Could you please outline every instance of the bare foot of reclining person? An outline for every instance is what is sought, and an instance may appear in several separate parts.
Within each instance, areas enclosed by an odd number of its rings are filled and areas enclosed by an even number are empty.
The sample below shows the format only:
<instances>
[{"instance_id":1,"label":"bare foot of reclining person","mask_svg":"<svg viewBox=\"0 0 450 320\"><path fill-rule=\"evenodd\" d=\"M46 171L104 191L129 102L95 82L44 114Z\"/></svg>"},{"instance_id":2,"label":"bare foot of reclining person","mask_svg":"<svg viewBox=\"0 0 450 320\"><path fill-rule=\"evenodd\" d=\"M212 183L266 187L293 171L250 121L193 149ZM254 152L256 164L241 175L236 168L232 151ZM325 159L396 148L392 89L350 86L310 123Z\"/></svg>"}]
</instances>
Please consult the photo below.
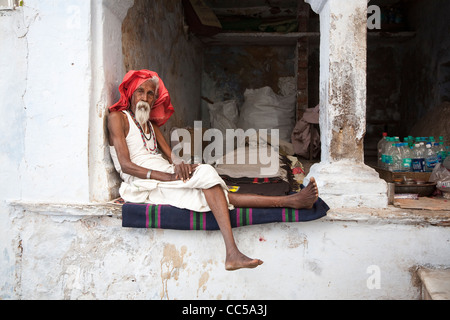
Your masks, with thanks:
<instances>
[{"instance_id":1,"label":"bare foot of reclining person","mask_svg":"<svg viewBox=\"0 0 450 320\"><path fill-rule=\"evenodd\" d=\"M235 207L242 208L282 208L307 209L311 209L320 196L315 178L311 178L308 186L299 192L295 194L287 196L266 196L250 194L245 194L229 193L229 200Z\"/></svg>"},{"instance_id":2,"label":"bare foot of reclining person","mask_svg":"<svg viewBox=\"0 0 450 320\"><path fill-rule=\"evenodd\" d=\"M311 209L319 198L319 194L317 184L315 179L311 177L309 185L298 193L294 194L290 196L292 203L289 207L296 209Z\"/></svg>"},{"instance_id":3,"label":"bare foot of reclining person","mask_svg":"<svg viewBox=\"0 0 450 320\"><path fill-rule=\"evenodd\" d=\"M243 254L238 250L234 251L236 252L231 253L227 253L227 255L225 265L225 269L228 271L235 271L241 269L247 268L248 269L252 269L257 267L263 264L263 261L262 261L258 259L253 259L249 258Z\"/></svg>"},{"instance_id":4,"label":"bare foot of reclining person","mask_svg":"<svg viewBox=\"0 0 450 320\"><path fill-rule=\"evenodd\" d=\"M298 193L285 197L283 197L283 201L280 202L279 206L284 206L293 208L298 209L311 209L317 201L319 196L317 184L314 178L311 178L308 186ZM227 253L227 259L226 257L225 267L227 271L233 271L238 270L244 268L255 268L263 264L263 261L257 259L253 259L249 258L243 254L236 248L233 253ZM262 200L263 196L258 198Z\"/></svg>"}]
</instances>

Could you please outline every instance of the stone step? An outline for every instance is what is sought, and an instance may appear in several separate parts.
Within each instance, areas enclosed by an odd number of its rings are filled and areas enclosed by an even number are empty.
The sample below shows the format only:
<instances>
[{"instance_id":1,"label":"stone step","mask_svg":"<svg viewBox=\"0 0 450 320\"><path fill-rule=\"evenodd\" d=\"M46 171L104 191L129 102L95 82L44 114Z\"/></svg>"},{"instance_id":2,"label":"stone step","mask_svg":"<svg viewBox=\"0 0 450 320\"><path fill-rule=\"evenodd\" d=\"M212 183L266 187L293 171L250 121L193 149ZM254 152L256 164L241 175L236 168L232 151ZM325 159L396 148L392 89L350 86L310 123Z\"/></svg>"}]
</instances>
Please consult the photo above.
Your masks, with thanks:
<instances>
[{"instance_id":1,"label":"stone step","mask_svg":"<svg viewBox=\"0 0 450 320\"><path fill-rule=\"evenodd\" d=\"M442 268L435 268L437 269L422 267L418 269L418 274L421 281L422 287L422 300L450 300L450 269Z\"/></svg>"}]
</instances>

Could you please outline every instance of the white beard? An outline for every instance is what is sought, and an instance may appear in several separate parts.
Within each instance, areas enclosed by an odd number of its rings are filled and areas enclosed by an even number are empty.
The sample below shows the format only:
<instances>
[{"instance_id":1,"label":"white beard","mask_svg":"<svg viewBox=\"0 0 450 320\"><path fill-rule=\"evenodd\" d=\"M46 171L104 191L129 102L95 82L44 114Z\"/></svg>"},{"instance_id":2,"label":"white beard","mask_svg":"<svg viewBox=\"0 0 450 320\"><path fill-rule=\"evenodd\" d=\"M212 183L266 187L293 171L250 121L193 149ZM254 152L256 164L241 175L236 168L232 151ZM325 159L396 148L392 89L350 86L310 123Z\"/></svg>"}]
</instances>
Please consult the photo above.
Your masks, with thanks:
<instances>
[{"instance_id":1,"label":"white beard","mask_svg":"<svg viewBox=\"0 0 450 320\"><path fill-rule=\"evenodd\" d=\"M147 102L141 101L136 105L136 119L141 126L144 127L145 127L150 118L150 106Z\"/></svg>"}]
</instances>

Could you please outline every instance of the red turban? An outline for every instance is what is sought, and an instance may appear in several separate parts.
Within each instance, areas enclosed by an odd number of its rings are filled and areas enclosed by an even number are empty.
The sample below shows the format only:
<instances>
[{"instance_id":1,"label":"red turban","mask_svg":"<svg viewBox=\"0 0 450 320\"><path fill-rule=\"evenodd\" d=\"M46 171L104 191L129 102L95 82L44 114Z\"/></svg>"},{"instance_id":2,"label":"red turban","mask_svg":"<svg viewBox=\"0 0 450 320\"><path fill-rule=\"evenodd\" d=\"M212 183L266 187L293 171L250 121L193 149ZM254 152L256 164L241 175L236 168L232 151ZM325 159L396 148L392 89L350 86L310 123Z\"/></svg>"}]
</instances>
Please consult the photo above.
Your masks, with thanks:
<instances>
[{"instance_id":1,"label":"red turban","mask_svg":"<svg viewBox=\"0 0 450 320\"><path fill-rule=\"evenodd\" d=\"M150 120L158 126L164 125L174 113L174 109L171 103L171 99L168 91L164 85L163 81L159 77L157 73L147 70L138 70L140 71L130 70L125 76L122 83L119 87L119 91L121 95L120 100L114 105L109 108L110 112L128 110L130 100L134 92L145 82L155 76L159 78L159 88L158 97L151 110L151 115Z\"/></svg>"}]
</instances>

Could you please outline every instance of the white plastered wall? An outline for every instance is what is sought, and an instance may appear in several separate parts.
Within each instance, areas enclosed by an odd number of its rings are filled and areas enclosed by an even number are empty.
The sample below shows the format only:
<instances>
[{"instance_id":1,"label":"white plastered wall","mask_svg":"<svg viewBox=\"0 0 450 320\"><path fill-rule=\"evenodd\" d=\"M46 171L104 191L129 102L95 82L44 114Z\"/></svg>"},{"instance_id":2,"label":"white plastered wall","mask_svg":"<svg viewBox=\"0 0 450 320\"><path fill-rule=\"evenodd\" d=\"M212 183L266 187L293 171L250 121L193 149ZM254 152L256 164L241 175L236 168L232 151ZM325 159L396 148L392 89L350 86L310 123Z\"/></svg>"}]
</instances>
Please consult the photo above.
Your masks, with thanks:
<instances>
[{"instance_id":1,"label":"white plastered wall","mask_svg":"<svg viewBox=\"0 0 450 320\"><path fill-rule=\"evenodd\" d=\"M63 204L84 204L107 201L111 199L115 176L105 144L105 107L115 100L119 79L124 74L121 41L121 25L129 7L133 6L134 0L93 1L77 0L58 1L42 0L26 0L23 6L12 10L0 11L0 69L2 73L0 80L0 109L2 116L0 131L0 174L2 181L0 188L0 251L2 255L0 270L2 297L9 297L15 288L13 284L17 279L17 271L14 266L20 241L16 238L20 228L11 222L11 202L35 204L56 203Z\"/></svg>"},{"instance_id":2,"label":"white plastered wall","mask_svg":"<svg viewBox=\"0 0 450 320\"><path fill-rule=\"evenodd\" d=\"M92 37L91 57L92 89L89 128L89 180L90 202L107 202L118 195L119 178L112 163L107 146L106 121L108 107L119 99L118 87L125 72L123 63L122 42L122 23L129 9L133 4L135 0L103 0L101 1L92 1L91 33Z\"/></svg>"},{"instance_id":3,"label":"white plastered wall","mask_svg":"<svg viewBox=\"0 0 450 320\"><path fill-rule=\"evenodd\" d=\"M118 83L124 73L121 40L121 23L133 1L95 1L73 0L57 4L53 1L38 1L28 0L24 6L12 11L2 11L2 75L1 83L3 102L1 107L5 112L2 143L4 168L11 184L5 187L7 198L29 202L52 203L84 203L109 201L113 195L114 173L105 144L105 118L107 107L116 99Z\"/></svg>"}]
</instances>

